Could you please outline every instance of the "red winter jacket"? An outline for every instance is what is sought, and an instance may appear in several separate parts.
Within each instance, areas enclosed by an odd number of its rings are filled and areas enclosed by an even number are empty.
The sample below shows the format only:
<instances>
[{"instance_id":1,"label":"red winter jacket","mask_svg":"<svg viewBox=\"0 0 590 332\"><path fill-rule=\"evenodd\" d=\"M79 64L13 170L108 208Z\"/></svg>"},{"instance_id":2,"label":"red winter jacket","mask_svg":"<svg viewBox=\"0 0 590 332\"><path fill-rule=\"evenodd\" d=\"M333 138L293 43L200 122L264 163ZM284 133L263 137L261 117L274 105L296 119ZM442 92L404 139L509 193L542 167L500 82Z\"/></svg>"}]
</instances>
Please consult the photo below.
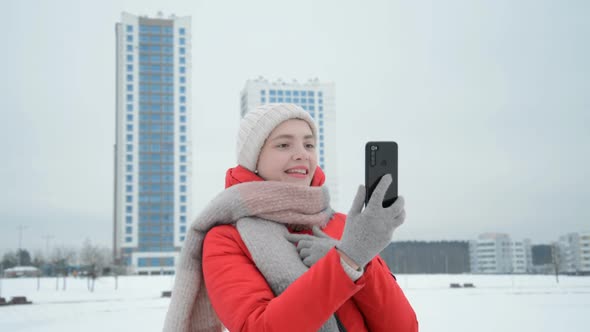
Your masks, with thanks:
<instances>
[{"instance_id":1,"label":"red winter jacket","mask_svg":"<svg viewBox=\"0 0 590 332\"><path fill-rule=\"evenodd\" d=\"M365 268L364 275L354 283L342 268L339 254L333 249L286 289L281 295L275 296L263 276L256 267L250 253L235 227L231 225L223 225L212 228L206 235L203 247L203 271L205 284L213 307L221 321L231 332L239 331L266 332L274 331L287 332L317 331L332 314L336 314L348 332L367 331L409 332L418 330L418 325L414 311L383 260L379 257L374 258ZM239 166L228 171L226 178L226 187L242 182L263 180L251 172ZM325 233L335 238L340 238L344 228L346 216L337 212L324 229ZM316 186L323 184L324 176L319 167L311 184Z\"/></svg>"}]
</instances>

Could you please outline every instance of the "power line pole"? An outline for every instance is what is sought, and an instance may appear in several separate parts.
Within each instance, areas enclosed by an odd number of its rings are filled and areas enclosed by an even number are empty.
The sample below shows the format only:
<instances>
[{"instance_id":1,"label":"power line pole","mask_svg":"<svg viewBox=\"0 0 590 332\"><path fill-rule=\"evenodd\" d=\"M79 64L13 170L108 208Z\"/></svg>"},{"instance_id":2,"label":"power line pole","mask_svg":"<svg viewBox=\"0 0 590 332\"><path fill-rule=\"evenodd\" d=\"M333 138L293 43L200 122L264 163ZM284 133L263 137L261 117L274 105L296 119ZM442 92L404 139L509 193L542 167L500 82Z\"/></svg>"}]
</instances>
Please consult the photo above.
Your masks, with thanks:
<instances>
[{"instance_id":1,"label":"power line pole","mask_svg":"<svg viewBox=\"0 0 590 332\"><path fill-rule=\"evenodd\" d=\"M46 235L41 237L46 241L46 254L49 255L49 249L50 245L49 247L50 240L51 240L55 237L52 235Z\"/></svg>"}]
</instances>

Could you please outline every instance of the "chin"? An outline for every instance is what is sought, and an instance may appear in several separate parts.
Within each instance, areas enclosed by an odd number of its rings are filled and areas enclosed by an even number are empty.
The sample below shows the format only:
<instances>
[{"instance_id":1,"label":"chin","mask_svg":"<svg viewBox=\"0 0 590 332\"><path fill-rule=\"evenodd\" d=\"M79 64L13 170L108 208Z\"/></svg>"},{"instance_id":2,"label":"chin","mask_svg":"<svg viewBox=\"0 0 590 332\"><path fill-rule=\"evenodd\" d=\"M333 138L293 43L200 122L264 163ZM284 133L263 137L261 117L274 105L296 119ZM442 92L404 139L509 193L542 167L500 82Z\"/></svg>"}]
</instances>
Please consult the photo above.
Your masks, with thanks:
<instances>
[{"instance_id":1,"label":"chin","mask_svg":"<svg viewBox=\"0 0 590 332\"><path fill-rule=\"evenodd\" d=\"M297 185L306 186L310 186L311 182L311 179L297 179L287 178L287 179L283 181L285 182Z\"/></svg>"}]
</instances>

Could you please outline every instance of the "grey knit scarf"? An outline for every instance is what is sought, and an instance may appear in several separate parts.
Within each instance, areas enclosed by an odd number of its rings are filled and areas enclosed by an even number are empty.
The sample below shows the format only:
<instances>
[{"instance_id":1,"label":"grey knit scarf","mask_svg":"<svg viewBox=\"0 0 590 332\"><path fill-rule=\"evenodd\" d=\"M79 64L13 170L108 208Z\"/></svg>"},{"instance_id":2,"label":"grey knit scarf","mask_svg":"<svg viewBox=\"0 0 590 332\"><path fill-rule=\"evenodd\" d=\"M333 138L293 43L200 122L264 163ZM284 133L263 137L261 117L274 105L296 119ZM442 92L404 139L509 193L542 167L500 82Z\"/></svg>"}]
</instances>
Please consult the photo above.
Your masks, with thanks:
<instances>
[{"instance_id":1,"label":"grey knit scarf","mask_svg":"<svg viewBox=\"0 0 590 332\"><path fill-rule=\"evenodd\" d=\"M174 287L163 330L167 332L222 332L223 327L211 306L203 280L202 269L202 246L206 233L214 226L226 224L235 224L255 263L269 284L275 295L279 295L294 281L309 269L302 263L294 246L285 239L284 235L288 233L286 225L324 226L334 213L329 204L329 195L326 187L308 187L272 181L239 183L220 193L210 202L192 224L188 233L177 264ZM333 315L321 328L321 332L334 332L339 330Z\"/></svg>"}]
</instances>

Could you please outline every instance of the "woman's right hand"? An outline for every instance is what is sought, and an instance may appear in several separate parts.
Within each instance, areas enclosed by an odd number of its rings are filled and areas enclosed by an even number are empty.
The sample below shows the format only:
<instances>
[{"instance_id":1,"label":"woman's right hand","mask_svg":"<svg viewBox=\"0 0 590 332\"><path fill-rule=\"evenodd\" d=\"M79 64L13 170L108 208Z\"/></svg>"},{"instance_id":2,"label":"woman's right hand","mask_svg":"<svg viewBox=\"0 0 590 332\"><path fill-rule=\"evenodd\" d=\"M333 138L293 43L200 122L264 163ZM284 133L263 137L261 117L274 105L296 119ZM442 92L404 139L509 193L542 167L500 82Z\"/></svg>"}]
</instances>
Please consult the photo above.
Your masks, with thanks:
<instances>
[{"instance_id":1,"label":"woman's right hand","mask_svg":"<svg viewBox=\"0 0 590 332\"><path fill-rule=\"evenodd\" d=\"M302 261L306 266L310 267L326 255L326 253L339 243L339 241L330 237L330 236L324 233L318 226L312 227L313 235L303 234L288 234L285 236L289 241L295 245Z\"/></svg>"},{"instance_id":2,"label":"woman's right hand","mask_svg":"<svg viewBox=\"0 0 590 332\"><path fill-rule=\"evenodd\" d=\"M392 234L395 229L404 222L405 218L404 199L400 195L390 207L384 208L382 204L385 194L392 181L391 175L387 174L380 181L373 193L365 209L363 210L366 192L365 187L361 185L359 188L347 217L345 228L340 242L337 246L337 249L342 252L360 266L364 268L366 264L382 251L391 241Z\"/></svg>"}]
</instances>

